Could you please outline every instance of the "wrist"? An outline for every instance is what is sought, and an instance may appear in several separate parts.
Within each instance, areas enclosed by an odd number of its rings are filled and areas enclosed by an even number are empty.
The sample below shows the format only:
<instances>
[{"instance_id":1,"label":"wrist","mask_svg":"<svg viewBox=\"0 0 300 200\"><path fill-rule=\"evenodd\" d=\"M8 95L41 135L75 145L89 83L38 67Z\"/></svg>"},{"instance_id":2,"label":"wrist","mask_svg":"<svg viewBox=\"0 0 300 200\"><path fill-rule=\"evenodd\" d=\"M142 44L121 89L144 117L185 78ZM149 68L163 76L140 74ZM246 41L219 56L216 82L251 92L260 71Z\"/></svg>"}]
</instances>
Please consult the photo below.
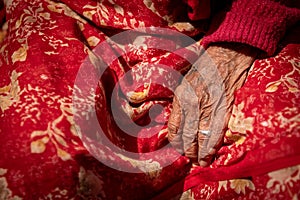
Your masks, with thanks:
<instances>
[{"instance_id":1,"label":"wrist","mask_svg":"<svg viewBox=\"0 0 300 200\"><path fill-rule=\"evenodd\" d=\"M207 48L207 52L208 54L215 63L215 64L221 73L225 70L228 72L236 71L237 72L242 72L248 69L254 61L258 54L263 53L258 49L249 45L240 43L228 43L224 42L222 43L216 43L212 45L211 45Z\"/></svg>"}]
</instances>

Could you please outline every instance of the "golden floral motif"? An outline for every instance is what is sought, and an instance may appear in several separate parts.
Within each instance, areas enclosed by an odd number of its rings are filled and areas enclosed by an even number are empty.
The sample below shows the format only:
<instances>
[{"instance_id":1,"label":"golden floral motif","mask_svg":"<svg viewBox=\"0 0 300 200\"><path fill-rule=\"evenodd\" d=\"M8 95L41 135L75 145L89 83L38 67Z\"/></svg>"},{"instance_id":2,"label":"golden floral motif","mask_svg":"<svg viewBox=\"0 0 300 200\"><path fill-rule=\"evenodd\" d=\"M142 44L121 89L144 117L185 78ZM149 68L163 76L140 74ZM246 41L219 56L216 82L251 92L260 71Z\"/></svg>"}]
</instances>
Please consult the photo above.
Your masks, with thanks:
<instances>
[{"instance_id":1,"label":"golden floral motif","mask_svg":"<svg viewBox=\"0 0 300 200\"><path fill-rule=\"evenodd\" d=\"M220 192L223 187L226 192L227 190L227 185L228 181L226 180L224 181L219 181L218 186L219 184L218 188L218 192Z\"/></svg>"},{"instance_id":2,"label":"golden floral motif","mask_svg":"<svg viewBox=\"0 0 300 200\"><path fill-rule=\"evenodd\" d=\"M88 38L87 41L90 46L94 47L98 45L100 41L100 39L95 36L92 36Z\"/></svg>"},{"instance_id":3,"label":"golden floral motif","mask_svg":"<svg viewBox=\"0 0 300 200\"><path fill-rule=\"evenodd\" d=\"M57 54L58 50L57 47L68 47L68 44L59 39L55 37L45 33L46 30L51 30L57 28L58 26L56 21L51 19L50 13L46 11L41 3L35 2L31 2L31 5L24 9L18 20L16 22L14 27L12 28L16 30L16 37L21 46L12 54L11 58L13 63L17 62L21 62L25 61L27 56L27 52L29 48L28 42L28 38L33 34L38 34L42 41L44 41L47 45L51 46L53 50L48 51L43 53L47 55ZM81 22L85 23L85 21L69 8L63 4L55 3L51 1L45 1L50 4L46 7L51 11L61 13L65 14L65 15L76 19Z\"/></svg>"},{"instance_id":4,"label":"golden floral motif","mask_svg":"<svg viewBox=\"0 0 300 200\"><path fill-rule=\"evenodd\" d=\"M42 138L32 142L31 145L31 152L34 153L43 153L45 151L46 147L45 145L48 143L49 139L49 137L44 137Z\"/></svg>"},{"instance_id":5,"label":"golden floral motif","mask_svg":"<svg viewBox=\"0 0 300 200\"><path fill-rule=\"evenodd\" d=\"M195 29L195 28L191 23L185 22L177 22L171 25L168 26L173 27L174 27L181 32L184 31L194 31Z\"/></svg>"},{"instance_id":6,"label":"golden floral motif","mask_svg":"<svg viewBox=\"0 0 300 200\"><path fill-rule=\"evenodd\" d=\"M68 190L65 189L61 189L57 187L56 188L51 191L51 192L46 195L45 196L49 197L54 196L58 199L72 199L74 198L70 198L68 195Z\"/></svg>"},{"instance_id":7,"label":"golden floral motif","mask_svg":"<svg viewBox=\"0 0 300 200\"><path fill-rule=\"evenodd\" d=\"M35 6L28 6L25 10L24 8L23 12L20 17L16 22L14 28L18 30L17 31L16 35L20 37L17 41L23 41L27 39L32 33L37 33L44 30L48 29L52 29L56 26L53 25L57 22L51 21L50 14L50 13L44 11L44 9L41 3L37 4L36 2Z\"/></svg>"},{"instance_id":8,"label":"golden floral motif","mask_svg":"<svg viewBox=\"0 0 300 200\"><path fill-rule=\"evenodd\" d=\"M59 147L61 146L65 147L69 147L68 146L64 138L64 134L60 131L56 132L55 130L55 126L57 119L52 122L50 122L49 121L47 130L43 131L33 131L31 134L31 138L39 138L31 142L31 153L43 153L46 149L46 144L50 141L52 142L57 150L57 155L63 160L67 160L71 159L71 157L69 153L68 153Z\"/></svg>"},{"instance_id":9,"label":"golden floral motif","mask_svg":"<svg viewBox=\"0 0 300 200\"><path fill-rule=\"evenodd\" d=\"M299 92L299 84L298 84L296 79L292 77L296 75L295 74L299 75L300 73L300 62L298 58L291 58L293 59L288 59L288 61L291 65L292 67L291 71L283 75L281 75L280 79L277 80L269 83L266 85L266 89L265 91L270 93L273 92L277 91L279 86L281 84L288 88L288 91L291 92Z\"/></svg>"},{"instance_id":10,"label":"golden floral motif","mask_svg":"<svg viewBox=\"0 0 300 200\"><path fill-rule=\"evenodd\" d=\"M144 101L147 97L149 94L151 83L144 83L143 88L144 86L143 91L139 92L131 91L126 94L126 95L130 101L130 102L135 103L140 103Z\"/></svg>"},{"instance_id":11,"label":"golden floral motif","mask_svg":"<svg viewBox=\"0 0 300 200\"><path fill-rule=\"evenodd\" d=\"M72 18L77 20L79 22L84 24L87 22L82 18L70 8L66 5L62 3L55 2L51 0L45 0L48 4L47 8L51 11L57 13L64 14L64 15Z\"/></svg>"},{"instance_id":12,"label":"golden floral motif","mask_svg":"<svg viewBox=\"0 0 300 200\"><path fill-rule=\"evenodd\" d=\"M296 182L300 180L300 165L298 165L296 166L290 167L282 169L272 172L268 173L268 175L270 178L270 179L267 183L266 187L271 191L274 193L278 193L283 192L287 190L290 192L289 189L289 187L293 187L293 186Z\"/></svg>"},{"instance_id":13,"label":"golden floral motif","mask_svg":"<svg viewBox=\"0 0 300 200\"><path fill-rule=\"evenodd\" d=\"M27 57L27 52L28 48L27 45L24 45L22 46L12 54L11 58L13 63L17 62L18 61L25 61Z\"/></svg>"},{"instance_id":14,"label":"golden floral motif","mask_svg":"<svg viewBox=\"0 0 300 200\"><path fill-rule=\"evenodd\" d=\"M8 185L7 181L5 177L0 177L0 199L3 200L20 200L23 198L19 198L21 197L14 195L16 196L13 196L11 191L8 187ZM6 174L8 170L0 168L0 176L2 176Z\"/></svg>"},{"instance_id":15,"label":"golden floral motif","mask_svg":"<svg viewBox=\"0 0 300 200\"><path fill-rule=\"evenodd\" d=\"M103 3L99 2L98 1L96 5L92 5L88 4L84 6L83 5L84 12L83 10L83 15L90 20L94 21L97 20L101 25L106 26L107 22L111 22L110 17L112 17L110 12L107 7ZM113 18L114 18L113 22L115 26L121 26L124 28L132 28L145 27L145 26L144 22L136 19L132 17L130 18L124 18L123 16L125 12L123 8L121 6L114 3L114 8L115 10ZM128 11L127 12L128 16L133 14ZM121 18L117 15L119 14L122 16Z\"/></svg>"},{"instance_id":16,"label":"golden floral motif","mask_svg":"<svg viewBox=\"0 0 300 200\"><path fill-rule=\"evenodd\" d=\"M71 107L70 103L63 102L65 101L63 100L59 100L60 105L61 115L54 120L48 123L47 129L45 130L37 130L32 132L31 134L31 138L33 139L31 143L31 153L43 153L46 149L46 145L50 142L54 145L57 151L57 155L63 160L70 160L71 156L67 151L63 150L64 147L64 149L69 147L69 145L66 141L66 137L64 131L59 128L59 124L64 120L68 121L71 125L70 129L71 133L75 136L77 136L76 131L74 127L74 122L73 120ZM77 146L79 144L75 143L71 143Z\"/></svg>"},{"instance_id":17,"label":"golden floral motif","mask_svg":"<svg viewBox=\"0 0 300 200\"><path fill-rule=\"evenodd\" d=\"M267 124L269 126L277 126L278 123L278 127L285 129L286 132L291 134L292 132L294 135L293 131L296 130L299 125L300 121L300 117L299 108L295 107L291 108L292 107L285 107L281 112L277 112L277 113L271 116L269 116L269 119L263 124Z\"/></svg>"},{"instance_id":18,"label":"golden floral motif","mask_svg":"<svg viewBox=\"0 0 300 200\"><path fill-rule=\"evenodd\" d=\"M24 61L26 58L26 52L28 49L28 37L32 35L32 33L38 33L38 34L45 30L50 29L57 27L57 26L53 25L57 22L55 21L51 21L50 18L50 13L44 11L42 4L42 3L36 4L38 6L29 6L25 9L24 9L22 14L21 14L19 19L17 20L15 24L14 29L16 29L16 34L17 40L21 45L21 46L15 53L14 51L15 56L12 58L16 61Z\"/></svg>"},{"instance_id":19,"label":"golden floral motif","mask_svg":"<svg viewBox=\"0 0 300 200\"><path fill-rule=\"evenodd\" d=\"M122 160L130 162L132 166L140 170L149 176L150 179L154 179L158 177L159 177L160 174L162 170L161 164L156 161L151 160L153 159L145 160L138 160L123 156L122 154L117 154L115 155L119 156Z\"/></svg>"},{"instance_id":20,"label":"golden floral motif","mask_svg":"<svg viewBox=\"0 0 300 200\"><path fill-rule=\"evenodd\" d=\"M19 73L14 70L11 75L10 80L11 78L11 83L8 85L0 88L0 107L2 111L3 112L8 109L9 109L9 107L18 102L20 98L20 92L21 92L18 79L21 75L23 73Z\"/></svg>"},{"instance_id":21,"label":"golden floral motif","mask_svg":"<svg viewBox=\"0 0 300 200\"><path fill-rule=\"evenodd\" d=\"M252 181L251 180L243 179L232 179L234 180L230 180L230 188L234 190L237 194L244 193L242 194L246 194L246 188L248 188L253 191L255 190L255 187Z\"/></svg>"},{"instance_id":22,"label":"golden floral motif","mask_svg":"<svg viewBox=\"0 0 300 200\"><path fill-rule=\"evenodd\" d=\"M183 192L180 197L181 198L178 197L174 197L176 198L170 200L195 200L194 195L191 190L186 190L188 191Z\"/></svg>"},{"instance_id":23,"label":"golden floral motif","mask_svg":"<svg viewBox=\"0 0 300 200\"><path fill-rule=\"evenodd\" d=\"M83 8L83 9L87 10L83 12L83 15L88 18L88 19L93 20L93 15L97 14L98 15L98 19L104 19L108 20L109 18L109 12L107 8L101 3L97 2L97 5L95 6L89 5L85 5Z\"/></svg>"},{"instance_id":24,"label":"golden floral motif","mask_svg":"<svg viewBox=\"0 0 300 200\"><path fill-rule=\"evenodd\" d=\"M153 0L143 0L144 5L154 13L158 16L165 20L170 26L174 23L172 17L168 15L163 15L165 16L160 15L160 14L156 9L154 4L155 3L151 1Z\"/></svg>"},{"instance_id":25,"label":"golden floral motif","mask_svg":"<svg viewBox=\"0 0 300 200\"><path fill-rule=\"evenodd\" d=\"M233 107L233 109L231 117L229 121L229 129L233 132L242 133L240 134L245 134L248 132L246 131L252 132L253 130L254 117L248 117L246 118L244 113L243 112L244 106L244 102L241 102L241 103L236 106L235 104Z\"/></svg>"},{"instance_id":26,"label":"golden floral motif","mask_svg":"<svg viewBox=\"0 0 300 200\"><path fill-rule=\"evenodd\" d=\"M244 143L246 139L247 138L243 135L238 134L234 134L229 130L227 130L225 134L227 138L231 141L233 141L236 145L237 146L238 146Z\"/></svg>"}]
</instances>

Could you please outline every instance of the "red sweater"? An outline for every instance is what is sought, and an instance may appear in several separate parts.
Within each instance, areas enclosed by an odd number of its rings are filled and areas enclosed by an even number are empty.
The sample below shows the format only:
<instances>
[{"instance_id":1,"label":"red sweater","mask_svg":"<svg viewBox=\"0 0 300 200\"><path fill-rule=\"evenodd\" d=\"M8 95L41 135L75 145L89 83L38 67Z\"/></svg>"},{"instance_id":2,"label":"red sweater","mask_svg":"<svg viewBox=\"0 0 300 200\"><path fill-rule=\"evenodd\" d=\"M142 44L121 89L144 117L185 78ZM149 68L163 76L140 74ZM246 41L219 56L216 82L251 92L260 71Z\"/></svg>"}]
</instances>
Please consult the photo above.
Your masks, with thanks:
<instances>
[{"instance_id":1,"label":"red sweater","mask_svg":"<svg viewBox=\"0 0 300 200\"><path fill-rule=\"evenodd\" d=\"M236 42L245 43L258 48L268 53L268 55L272 55L275 51L279 42L282 38L289 27L300 20L300 9L288 7L286 1L281 3L270 0L235 0L232 5L229 11L220 16L215 17L205 38L203 38L202 43L205 47L214 42ZM197 19L197 11L194 15L190 13L189 17L192 19ZM200 0L192 0L196 2ZM194 5L193 9L197 9Z\"/></svg>"}]
</instances>

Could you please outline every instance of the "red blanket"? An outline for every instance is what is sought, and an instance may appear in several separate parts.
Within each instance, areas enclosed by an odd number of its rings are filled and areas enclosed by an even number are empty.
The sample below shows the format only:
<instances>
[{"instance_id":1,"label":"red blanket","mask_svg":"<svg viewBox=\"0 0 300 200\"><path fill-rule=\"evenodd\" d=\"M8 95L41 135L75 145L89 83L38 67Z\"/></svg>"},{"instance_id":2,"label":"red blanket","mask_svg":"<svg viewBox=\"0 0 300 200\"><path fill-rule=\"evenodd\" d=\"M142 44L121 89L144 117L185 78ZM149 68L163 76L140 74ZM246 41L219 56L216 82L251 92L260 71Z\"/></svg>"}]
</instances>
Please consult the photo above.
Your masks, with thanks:
<instances>
[{"instance_id":1,"label":"red blanket","mask_svg":"<svg viewBox=\"0 0 300 200\"><path fill-rule=\"evenodd\" d=\"M6 20L8 24L8 33L0 47L0 199L151 199L168 199L176 195L197 199L272 198L295 198L299 196L300 180L300 153L297 147L300 143L299 98L300 46L291 40L284 44L276 56L266 59L257 60L253 65L245 84L237 93L233 112L226 135L225 144L220 150L216 159L210 168L192 168L187 159L176 152L168 143L166 137L166 125L171 108L172 92L194 58L197 45L173 35L173 30L192 36L201 32L202 27L195 27L188 23L178 23L169 27L167 15L174 15L147 4L118 2L119 4L78 1L64 1L64 4L48 0L32 0L30 1L7 1L6 10ZM171 32L162 32L163 38L151 35L151 39L147 40L141 33L131 32L120 38L125 46L117 46L104 43L110 37L124 30L153 25L168 28ZM115 58L104 71L94 68L90 71L81 70L83 66L99 66L99 61L92 50L106 61ZM129 14L126 9L135 5L141 12ZM97 50L98 45L103 45L101 51ZM188 48L178 49L178 46L188 46ZM138 22L138 15L145 20ZM119 56L124 49L128 53ZM95 88L84 88L90 84ZM101 126L102 132L94 125Z\"/></svg>"}]
</instances>

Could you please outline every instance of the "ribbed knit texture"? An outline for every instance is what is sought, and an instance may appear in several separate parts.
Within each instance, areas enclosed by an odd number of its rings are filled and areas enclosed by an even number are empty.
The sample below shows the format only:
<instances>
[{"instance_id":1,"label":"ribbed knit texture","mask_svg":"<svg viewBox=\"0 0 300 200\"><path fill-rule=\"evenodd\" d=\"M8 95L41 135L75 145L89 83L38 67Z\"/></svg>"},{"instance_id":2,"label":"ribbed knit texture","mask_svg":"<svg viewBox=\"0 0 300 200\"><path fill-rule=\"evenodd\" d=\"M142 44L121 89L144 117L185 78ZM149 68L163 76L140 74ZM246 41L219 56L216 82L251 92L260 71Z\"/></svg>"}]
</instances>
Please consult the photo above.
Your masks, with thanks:
<instances>
[{"instance_id":1,"label":"ribbed knit texture","mask_svg":"<svg viewBox=\"0 0 300 200\"><path fill-rule=\"evenodd\" d=\"M204 47L208 47L212 42L234 42L245 43L258 48L268 53L268 55L272 55L275 51L278 43L285 33L287 28L300 20L300 9L294 8L290 8L276 2L269 0L235 0L229 12L227 12L225 17L221 24L212 24L211 29L207 34L207 36L203 38L202 43ZM212 27L218 27L216 30ZM217 19L212 21L218 21Z\"/></svg>"}]
</instances>

